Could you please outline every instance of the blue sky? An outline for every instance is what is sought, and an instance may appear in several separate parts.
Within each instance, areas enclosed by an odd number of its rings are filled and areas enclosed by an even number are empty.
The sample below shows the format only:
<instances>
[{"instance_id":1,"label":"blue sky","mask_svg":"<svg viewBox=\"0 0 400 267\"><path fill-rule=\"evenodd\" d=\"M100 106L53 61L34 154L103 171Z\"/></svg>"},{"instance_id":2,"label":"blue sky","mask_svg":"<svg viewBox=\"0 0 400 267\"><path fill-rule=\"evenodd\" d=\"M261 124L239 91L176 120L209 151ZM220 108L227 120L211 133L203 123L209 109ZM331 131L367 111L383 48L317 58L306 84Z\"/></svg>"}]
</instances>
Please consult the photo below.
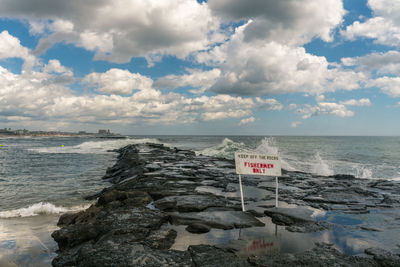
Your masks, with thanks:
<instances>
[{"instance_id":1,"label":"blue sky","mask_svg":"<svg viewBox=\"0 0 400 267\"><path fill-rule=\"evenodd\" d=\"M400 3L389 0L289 0L285 1L263 0L212 0L206 1L184 0L142 0L86 1L36 0L27 2L22 0L0 0L0 128L16 128L75 131L79 130L94 131L103 128L126 134L212 134L229 135L400 135L400 93Z\"/></svg>"}]
</instances>

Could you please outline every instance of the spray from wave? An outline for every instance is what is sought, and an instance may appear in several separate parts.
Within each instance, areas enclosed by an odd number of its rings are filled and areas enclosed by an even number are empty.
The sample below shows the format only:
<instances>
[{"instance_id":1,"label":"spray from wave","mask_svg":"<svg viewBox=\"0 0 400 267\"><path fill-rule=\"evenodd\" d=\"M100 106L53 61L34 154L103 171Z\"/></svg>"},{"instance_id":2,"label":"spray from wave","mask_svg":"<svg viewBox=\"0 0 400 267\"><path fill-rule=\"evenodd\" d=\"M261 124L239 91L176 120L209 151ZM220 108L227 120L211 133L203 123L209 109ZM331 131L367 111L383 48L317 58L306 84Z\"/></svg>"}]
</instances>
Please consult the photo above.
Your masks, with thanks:
<instances>
[{"instance_id":1,"label":"spray from wave","mask_svg":"<svg viewBox=\"0 0 400 267\"><path fill-rule=\"evenodd\" d=\"M216 146L208 148L205 149L197 152L197 154L205 155L207 156L220 157L229 159L233 159L234 157L234 153L238 151L248 151L244 143L240 142L235 142L228 138L225 138L222 142L222 143Z\"/></svg>"},{"instance_id":2,"label":"spray from wave","mask_svg":"<svg viewBox=\"0 0 400 267\"><path fill-rule=\"evenodd\" d=\"M94 141L88 141L78 145L72 146L68 146L33 148L28 150L39 153L45 153L52 154L56 153L58 154L62 153L77 154L103 154L107 153L111 150L116 149L131 144L156 143L160 143L159 139L149 138L144 138L140 139L120 139L116 140Z\"/></svg>"},{"instance_id":3,"label":"spray from wave","mask_svg":"<svg viewBox=\"0 0 400 267\"><path fill-rule=\"evenodd\" d=\"M318 151L315 155L315 160L312 164L311 166L312 168L312 173L325 176L329 176L334 174L333 170L332 169L328 163L323 159L321 157L319 152Z\"/></svg>"},{"instance_id":4,"label":"spray from wave","mask_svg":"<svg viewBox=\"0 0 400 267\"><path fill-rule=\"evenodd\" d=\"M55 206L54 204L46 202L45 203L41 202L39 202L25 208L23 208L0 212L0 218L4 218L25 217L29 217L41 215L58 214L62 213L82 210L87 209L90 205L91 204L85 205L76 206L68 208L60 206Z\"/></svg>"}]
</instances>

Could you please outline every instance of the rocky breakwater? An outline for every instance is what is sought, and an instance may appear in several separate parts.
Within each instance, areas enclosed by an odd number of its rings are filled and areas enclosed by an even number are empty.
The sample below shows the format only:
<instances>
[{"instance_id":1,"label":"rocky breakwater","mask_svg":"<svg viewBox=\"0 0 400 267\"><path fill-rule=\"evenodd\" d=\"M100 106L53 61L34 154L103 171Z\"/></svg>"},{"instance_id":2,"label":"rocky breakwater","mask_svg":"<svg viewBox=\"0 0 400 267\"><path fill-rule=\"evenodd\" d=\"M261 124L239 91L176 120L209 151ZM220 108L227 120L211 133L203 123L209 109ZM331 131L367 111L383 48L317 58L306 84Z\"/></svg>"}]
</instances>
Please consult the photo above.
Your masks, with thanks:
<instances>
[{"instance_id":1,"label":"rocky breakwater","mask_svg":"<svg viewBox=\"0 0 400 267\"><path fill-rule=\"evenodd\" d=\"M266 181L261 177L244 177L245 200L248 211L242 213L233 161L196 155L192 151L169 148L158 144L128 145L118 150L119 156L115 165L109 169L103 178L114 184L90 198L98 200L86 210L74 214L68 213L61 216L58 224L61 228L52 234L59 247L58 255L52 262L53 266L289 266L297 265L302 266L400 266L400 259L395 250L366 247L361 255L347 255L339 245L317 235L317 241L324 242L300 249L289 248L279 237L298 237L319 233L329 233L342 229L351 236L356 232L383 232L387 229L379 229L372 225L339 223L334 216L355 216L368 214L384 209L397 210L400 205L399 184L394 182L361 180L350 176L321 177L299 172L284 172L284 176L280 178L280 207L274 208L274 181ZM397 229L399 217L393 215L390 227ZM268 230L275 225L275 236L271 237Z\"/></svg>"}]
</instances>

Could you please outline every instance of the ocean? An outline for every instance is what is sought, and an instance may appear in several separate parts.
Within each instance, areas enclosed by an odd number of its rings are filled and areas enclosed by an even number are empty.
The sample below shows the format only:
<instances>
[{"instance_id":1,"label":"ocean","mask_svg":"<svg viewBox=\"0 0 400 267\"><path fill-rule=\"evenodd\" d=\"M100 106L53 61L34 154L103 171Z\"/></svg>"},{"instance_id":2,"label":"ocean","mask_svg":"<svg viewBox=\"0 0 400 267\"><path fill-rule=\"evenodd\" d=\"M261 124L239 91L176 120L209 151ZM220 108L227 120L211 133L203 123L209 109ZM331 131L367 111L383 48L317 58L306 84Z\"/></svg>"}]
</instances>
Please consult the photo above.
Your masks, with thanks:
<instances>
[{"instance_id":1,"label":"ocean","mask_svg":"<svg viewBox=\"0 0 400 267\"><path fill-rule=\"evenodd\" d=\"M99 139L91 137L46 137L0 138L0 191L0 266L49 266L57 248L50 235L56 228L56 221L62 212L81 210L90 205L91 201L84 201L84 197L98 192L111 184L101 179L107 168L113 165L117 155L113 150L129 144L151 142L164 144L168 146L194 150L197 154L229 158L233 158L235 151L252 151L268 154L280 154L282 161L282 167L287 170L308 172L320 175L349 174L365 179L400 180L400 137L332 137L252 136L129 136L125 139Z\"/></svg>"}]
</instances>

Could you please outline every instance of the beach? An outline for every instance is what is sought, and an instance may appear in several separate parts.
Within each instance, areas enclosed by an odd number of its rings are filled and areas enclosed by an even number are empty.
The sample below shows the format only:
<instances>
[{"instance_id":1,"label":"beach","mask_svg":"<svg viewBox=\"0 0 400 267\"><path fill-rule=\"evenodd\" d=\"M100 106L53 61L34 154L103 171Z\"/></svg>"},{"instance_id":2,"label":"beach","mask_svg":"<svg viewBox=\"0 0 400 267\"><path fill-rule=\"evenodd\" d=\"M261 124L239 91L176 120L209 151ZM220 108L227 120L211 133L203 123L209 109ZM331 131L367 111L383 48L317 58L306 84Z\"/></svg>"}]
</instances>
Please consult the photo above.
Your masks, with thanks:
<instances>
[{"instance_id":1,"label":"beach","mask_svg":"<svg viewBox=\"0 0 400 267\"><path fill-rule=\"evenodd\" d=\"M107 265L106 259L114 255L124 264L138 260L136 265L167 263L180 266L194 263L200 266L218 264L211 261L218 253L238 264L278 264L280 259L305 258L309 261L319 255L333 257L337 263L354 261L376 267L383 264L375 259L397 262L399 219L399 184L395 176L387 179L356 177L360 170L353 169L352 173L338 174L332 162L345 167L344 161L327 161L325 149L320 149L311 160L293 164L293 156L301 150L289 155L282 142L285 138L243 137L236 141L223 137L135 137L130 140L108 141L53 139L39 142L48 146L39 147L37 140L27 149L33 156L54 157L86 157L87 161L81 166L82 173L71 179L78 190L76 194L55 195L51 205L44 204L24 209L15 205L14 209L2 208L0 221L5 233L1 239L1 264L6 263L10 266L26 266L27 258L32 266L49 266L52 259L55 266L67 266L72 262L79 266L95 265L94 259L103 259L102 264ZM272 154L281 153L284 166L283 176L279 178L279 208L275 209L275 177L249 176L243 177L246 212L241 211L238 181L231 154L245 149ZM91 173L84 170L94 158L105 160L102 167L93 165ZM306 159L307 146L317 147L321 145L310 137L300 158ZM344 138L321 139L331 146ZM309 171L294 169L293 165L302 166L310 163ZM79 215L63 215L60 220L60 231L56 225L59 215L65 212ZM210 259L209 263L199 261L203 252ZM292 144L308 138L287 138ZM129 149L114 150L129 143L134 143ZM372 175L383 166L363 172ZM63 151L55 143L67 143ZM356 144L361 141L354 137L351 143ZM387 173L393 172L391 166L387 164ZM52 232L60 250L50 236ZM357 166L355 162L347 161L348 165ZM371 165L358 165L361 169ZM398 142L390 139L384 142ZM321 172L311 172L319 168ZM133 248L138 253L132 255ZM91 183L82 183L80 179Z\"/></svg>"}]
</instances>

